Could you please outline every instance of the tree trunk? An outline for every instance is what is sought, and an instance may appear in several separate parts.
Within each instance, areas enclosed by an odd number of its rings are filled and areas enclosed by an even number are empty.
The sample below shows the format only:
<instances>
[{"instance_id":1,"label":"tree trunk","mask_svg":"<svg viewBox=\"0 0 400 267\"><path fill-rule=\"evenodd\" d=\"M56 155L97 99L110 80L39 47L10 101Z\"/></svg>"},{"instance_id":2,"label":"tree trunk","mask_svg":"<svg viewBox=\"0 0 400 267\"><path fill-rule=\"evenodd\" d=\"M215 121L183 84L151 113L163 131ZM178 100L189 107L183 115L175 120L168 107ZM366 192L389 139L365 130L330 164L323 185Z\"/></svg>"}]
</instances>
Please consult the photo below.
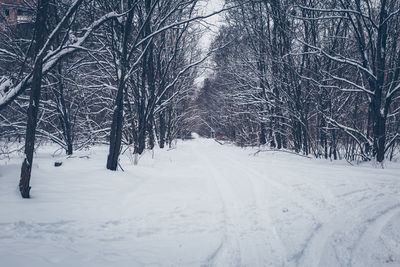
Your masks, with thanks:
<instances>
[{"instance_id":1,"label":"tree trunk","mask_svg":"<svg viewBox=\"0 0 400 267\"><path fill-rule=\"evenodd\" d=\"M261 130L260 128L260 134L259 141L261 145L265 145L266 143L266 134L265 123L263 122L261 122L260 126Z\"/></svg>"},{"instance_id":2,"label":"tree trunk","mask_svg":"<svg viewBox=\"0 0 400 267\"><path fill-rule=\"evenodd\" d=\"M137 116L138 116L138 125L137 138L135 139L134 150L134 154L142 154L145 148L146 130L146 124L144 110L144 103L140 103Z\"/></svg>"},{"instance_id":3,"label":"tree trunk","mask_svg":"<svg viewBox=\"0 0 400 267\"><path fill-rule=\"evenodd\" d=\"M380 115L376 117L378 118L377 119L375 127L375 139L376 145L375 143L376 149L376 160L379 162L383 162L385 158L385 154L386 136L386 121L384 117Z\"/></svg>"},{"instance_id":4,"label":"tree trunk","mask_svg":"<svg viewBox=\"0 0 400 267\"><path fill-rule=\"evenodd\" d=\"M160 144L159 144L161 149L163 149L165 145L166 126L165 119L165 114L163 110L160 114L159 119L159 123L160 131L159 136L160 134Z\"/></svg>"},{"instance_id":5,"label":"tree trunk","mask_svg":"<svg viewBox=\"0 0 400 267\"><path fill-rule=\"evenodd\" d=\"M123 96L124 86L121 80L120 82L116 98L116 102L114 105L114 109L113 118L111 126L110 141L109 152L107 160L107 169L115 171L117 170L118 162L119 155L121 147L122 132L123 122Z\"/></svg>"},{"instance_id":6,"label":"tree trunk","mask_svg":"<svg viewBox=\"0 0 400 267\"><path fill-rule=\"evenodd\" d=\"M120 64L118 67L119 71L118 80L118 89L116 98L114 106L114 110L110 136L110 142L109 151L106 168L110 170L116 171L118 166L118 161L121 148L122 135L123 125L123 111L124 107L123 104L125 88L125 78L127 66L128 62L127 63L128 48L127 48L129 36L131 32L133 17L132 1L128 1L128 8L129 12L123 28L123 38L121 48Z\"/></svg>"},{"instance_id":7,"label":"tree trunk","mask_svg":"<svg viewBox=\"0 0 400 267\"><path fill-rule=\"evenodd\" d=\"M37 123L37 117L39 106L41 89L42 79L42 67L44 54L38 55L44 44L46 27L47 11L49 4L49 0L39 0L35 26L35 35L34 39L35 43L35 47L36 63L34 67L32 83L30 95L30 100L28 109L27 124L25 144L25 158L22 165L19 186L22 198L30 198L30 184L31 172L33 161L33 156L35 141L35 135Z\"/></svg>"},{"instance_id":8,"label":"tree trunk","mask_svg":"<svg viewBox=\"0 0 400 267\"><path fill-rule=\"evenodd\" d=\"M64 137L66 144L66 154L68 155L72 155L73 153L72 135L71 128L71 124L69 118L69 112L67 111L67 107L65 102L64 91L64 86L62 74L62 64L60 63L59 62L57 71L59 92L58 91L59 97L59 104L62 106L59 108L60 116L60 121L63 132Z\"/></svg>"},{"instance_id":9,"label":"tree trunk","mask_svg":"<svg viewBox=\"0 0 400 267\"><path fill-rule=\"evenodd\" d=\"M147 83L149 92L149 101L147 107L146 113L146 117L147 123L144 125L147 129L149 140L149 148L151 151L154 147L155 139L153 130L154 112L154 108L152 104L156 97L155 94L155 81L154 58L154 45L151 39L149 41L150 43L148 47L147 54L147 62L145 70L146 72ZM144 28L145 36L149 36L151 33L151 18L146 23ZM152 1L150 0L146 0L145 3L146 13L148 17L151 11Z\"/></svg>"},{"instance_id":10,"label":"tree trunk","mask_svg":"<svg viewBox=\"0 0 400 267\"><path fill-rule=\"evenodd\" d=\"M167 127L167 139L169 147L170 149L172 146L172 142L173 138L172 131L172 108L168 108Z\"/></svg>"},{"instance_id":11,"label":"tree trunk","mask_svg":"<svg viewBox=\"0 0 400 267\"><path fill-rule=\"evenodd\" d=\"M154 120L152 116L151 116L148 121L147 125L148 141L148 145L150 150L152 150L154 147L155 143L155 139L153 125L153 120Z\"/></svg>"}]
</instances>

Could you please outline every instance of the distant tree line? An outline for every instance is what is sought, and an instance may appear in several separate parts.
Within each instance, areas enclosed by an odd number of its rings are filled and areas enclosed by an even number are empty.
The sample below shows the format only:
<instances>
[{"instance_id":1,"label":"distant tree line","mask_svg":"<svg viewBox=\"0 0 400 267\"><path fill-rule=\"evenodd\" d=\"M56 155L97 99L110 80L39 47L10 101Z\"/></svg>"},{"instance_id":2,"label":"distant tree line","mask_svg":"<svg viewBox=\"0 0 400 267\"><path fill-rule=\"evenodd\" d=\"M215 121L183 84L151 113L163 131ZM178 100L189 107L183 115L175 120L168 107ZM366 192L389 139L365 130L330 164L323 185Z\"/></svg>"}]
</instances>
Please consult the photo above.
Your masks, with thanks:
<instances>
[{"instance_id":1,"label":"distant tree line","mask_svg":"<svg viewBox=\"0 0 400 267\"><path fill-rule=\"evenodd\" d=\"M342 158L361 161L373 159L381 163L386 158L392 159L399 147L400 134L400 0L261 0L253 1L231 0L226 3L241 6L227 13L225 23L213 44L214 47L229 43L213 55L215 73L205 82L195 104L201 121L200 131L206 134L212 131L218 136L232 140L243 145L258 145L266 144L277 149L288 149L318 157L335 159Z\"/></svg>"}]
</instances>

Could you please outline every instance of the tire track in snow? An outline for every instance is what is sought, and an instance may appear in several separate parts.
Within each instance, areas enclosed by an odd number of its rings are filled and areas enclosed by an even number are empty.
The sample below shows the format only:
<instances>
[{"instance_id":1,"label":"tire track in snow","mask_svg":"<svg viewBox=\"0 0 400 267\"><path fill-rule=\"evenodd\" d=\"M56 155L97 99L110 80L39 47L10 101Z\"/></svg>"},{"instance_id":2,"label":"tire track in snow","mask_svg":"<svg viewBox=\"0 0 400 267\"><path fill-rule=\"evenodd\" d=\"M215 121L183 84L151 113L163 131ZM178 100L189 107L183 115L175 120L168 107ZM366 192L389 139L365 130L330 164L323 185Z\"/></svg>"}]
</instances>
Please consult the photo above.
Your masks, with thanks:
<instances>
[{"instance_id":1,"label":"tire track in snow","mask_svg":"<svg viewBox=\"0 0 400 267\"><path fill-rule=\"evenodd\" d=\"M266 205L259 205L267 203L266 194L266 185L258 179L253 179L249 173L245 164L232 160L230 156L226 154L223 148L218 147L218 153L207 156L203 146L196 149L197 156L201 158L207 168L212 174L221 195L222 200L225 204L227 222L226 226L227 230L226 240L219 254L216 258L215 264L219 266L261 266L284 266L285 250L272 222ZM241 255L233 262L226 262L230 255ZM245 186L250 186L250 190L246 191L247 195L240 197L245 191ZM242 188L235 182L239 182L243 184ZM213 144L208 143L203 145L209 146ZM255 182L259 180L257 184Z\"/></svg>"},{"instance_id":2,"label":"tire track in snow","mask_svg":"<svg viewBox=\"0 0 400 267\"><path fill-rule=\"evenodd\" d=\"M281 196L286 196L292 203L301 203L300 209L301 208L306 212L310 213L312 216L315 226L297 252L285 260L283 265L285 266L293 264L297 266L314 266L316 265L301 264L302 258L306 256L306 253L311 245L319 236L321 231L323 231L324 217L331 211L323 210L317 210L318 204L313 199L309 199L291 187L292 185L273 180L274 177L267 178L266 176L246 166L246 170L248 177L252 177L252 180L265 182L263 186L259 183L257 187L253 187L257 190L262 187L266 187L265 183L274 188L275 194L277 189ZM271 219L270 219L274 235L276 236L274 244L278 246L282 256L289 257L285 251L285 247ZM322 199L326 206L333 206L335 197L323 187L324 196L326 195L328 199ZM236 160L231 158L228 159L232 162L232 166L239 166L244 164ZM316 253L320 252L322 248L316 248ZM266 191L262 195L267 196ZM312 186L313 189L318 187ZM307 183L311 180L307 179Z\"/></svg>"},{"instance_id":3,"label":"tire track in snow","mask_svg":"<svg viewBox=\"0 0 400 267\"><path fill-rule=\"evenodd\" d=\"M224 153L222 156L224 164L229 168L234 169L236 173L241 173L240 177L251 185L255 203L255 207L254 220L260 224L267 228L264 234L264 244L268 239L271 243L265 244L273 255L268 255L268 266L285 266L288 264L287 257L287 251L277 230L272 219L267 203L270 201L270 192L267 192L268 188L270 191L272 185L274 191L286 192L287 188L285 188L279 184L268 181L264 179L264 175L256 172L244 163L233 158L229 155ZM261 252L266 255L267 251Z\"/></svg>"},{"instance_id":4,"label":"tire track in snow","mask_svg":"<svg viewBox=\"0 0 400 267\"><path fill-rule=\"evenodd\" d=\"M325 224L330 221L333 216L330 209L327 208L333 208L336 199L331 192L330 193L326 187L319 187L312 185L309 187L316 190L308 193L320 193L318 194L324 198L316 200L314 199L306 198L306 194L302 194L297 190L293 189L293 185L271 179L265 179L265 175L251 169L249 171L255 176L260 178L276 189L280 190L282 196L287 196L288 199L294 203L301 203L300 209L301 208L312 215L313 221L312 221L315 225L297 252L287 259L286 265L305 266L318 266L319 259L322 254L324 245L326 240L326 236L330 236L330 227L325 227ZM306 185L315 182L310 179L306 179L301 181ZM319 205L319 204L324 204L323 210ZM329 217L329 220L324 218ZM310 197L314 197L311 194Z\"/></svg>"},{"instance_id":5,"label":"tire track in snow","mask_svg":"<svg viewBox=\"0 0 400 267\"><path fill-rule=\"evenodd\" d=\"M351 262L350 266L366 266L356 262L355 259L361 259L366 256L371 256L375 251L374 247L364 245L371 244L375 244L385 226L391 221L391 219L400 213L400 204L397 204L377 214L377 216L370 218L366 221L367 225L362 233L360 237L355 244L352 253Z\"/></svg>"},{"instance_id":6,"label":"tire track in snow","mask_svg":"<svg viewBox=\"0 0 400 267\"><path fill-rule=\"evenodd\" d=\"M371 255L372 251L364 252L363 245L372 244L379 238L379 234L391 218L396 215L400 208L400 204L388 208L380 212L375 217L365 216L370 213L368 205L361 208L357 205L354 207L346 207L347 200L343 200L338 204L339 209L324 220L315 231L310 239L307 243L301 256L298 261L298 266L326 266L323 262L323 256L329 255L329 257L335 256L329 259L329 264L333 266L339 266L345 264L350 266L354 266L357 260L364 258L367 255ZM348 260L343 259L335 250L339 248L347 248ZM334 235L338 233L346 236L351 240L341 239L336 239ZM357 230L364 227L364 230L357 234ZM350 246L345 244L351 241Z\"/></svg>"},{"instance_id":7,"label":"tire track in snow","mask_svg":"<svg viewBox=\"0 0 400 267\"><path fill-rule=\"evenodd\" d=\"M359 228L366 223L369 224L374 221L374 225L378 225L381 227L373 226L367 226L365 232L369 232L365 238L363 233L355 241L352 249L348 253L353 254L354 248L362 244L369 244L379 238L379 234L393 216L396 216L399 209L400 204L380 212L378 217L367 217L354 226L354 223L358 223L356 218L368 214L368 207L365 206L360 209L361 200L356 200L356 203L350 203L354 206L349 207L349 200L353 202L355 201L352 197L357 194L372 191L373 186L366 189L358 190L354 190L345 194L335 196L327 186L323 184L314 185L320 180L314 180L307 177L302 177L302 181L313 189L312 193L319 192L323 199L325 209L318 210L311 202L298 192L290 188L291 185L269 179L265 180L284 190L290 191L292 196L300 197L306 209L314 213L316 221L316 226L304 243L302 248L289 262L295 261L295 266L327 266L321 263L325 252L331 255L336 255L336 265L329 261L330 266L340 265L340 260L336 254L335 250L333 254L329 249L336 248L328 245L335 243L333 239L334 234L343 231L351 231ZM357 257L350 257L349 261L353 261L352 264L356 264L353 260L363 258L363 255L372 255L372 250L362 253ZM378 235L372 238L370 234L378 234ZM378 189L373 192L376 193L381 190ZM249 170L256 174L257 171ZM338 247L344 247L342 243ZM346 263L351 266L351 262ZM350 230L348 226L352 226Z\"/></svg>"},{"instance_id":8,"label":"tire track in snow","mask_svg":"<svg viewBox=\"0 0 400 267\"><path fill-rule=\"evenodd\" d=\"M230 173L234 168L234 173L241 174L240 177L243 181L247 181L251 186L255 203L256 203L256 210L263 211L261 217L258 213L255 220L264 223L264 226L268 226L268 235L264 238L271 240L272 237L273 250L275 250L275 258L280 258L269 262L268 266L285 266L293 264L294 260L295 265L299 265L299 262L315 237L319 232L322 225L323 221L312 216L316 227L312 230L299 251L289 258L287 254L286 248L281 239L272 220L268 210L265 206L260 206L260 203L268 203L267 197L270 193L266 192L266 188L274 188L275 194L277 190L283 196L288 196L293 203L301 202L302 204L301 208L306 212L315 212L317 206L311 200L306 198L301 194L289 185L270 179L265 179L266 176L258 172L253 170L245 164L225 153L220 147L219 149L218 157L212 162L217 162L221 165L230 169ZM267 249L272 249L265 246L265 250L258 252L264 255L267 253ZM325 201L330 204L332 203L332 195L329 193L329 201ZM263 263L258 266L266 266L266 259ZM300 265L304 267L309 265Z\"/></svg>"},{"instance_id":9,"label":"tire track in snow","mask_svg":"<svg viewBox=\"0 0 400 267\"><path fill-rule=\"evenodd\" d=\"M210 265L225 266L316 266L355 265L360 258L367 253L371 253L372 249L367 246L378 239L382 230L400 209L400 204L386 210L389 202L385 201L386 197L378 200L383 200L378 206L370 207L375 197L370 197L365 204L359 194L367 196L379 195L379 188L374 188L375 180L367 181L371 183L366 190L354 190L340 195L333 191L335 185L322 180L308 178L297 181L295 173L287 177L290 180L276 180L281 176L269 176L251 168L250 161L244 156L232 156L231 151L216 145L218 149L210 148L214 143L199 142L194 149L205 168L212 177L220 193L225 210L226 228L224 239L221 245L210 258ZM302 210L312 218L307 222L311 229L303 239L301 245L296 247L297 252L288 256L288 251L281 238L276 224L270 215L269 207L265 204L274 196L286 196L284 204L299 203L296 207L295 215ZM266 232L253 230L254 222L258 222L262 226L267 228ZM371 217L371 213L380 210L376 217ZM264 255L272 256L275 260L269 261ZM210 156L207 151L214 151ZM302 186L296 187L299 181ZM350 180L348 186L353 186ZM275 202L279 205L273 207L279 207L280 202ZM250 186L249 190L246 185Z\"/></svg>"},{"instance_id":10,"label":"tire track in snow","mask_svg":"<svg viewBox=\"0 0 400 267\"><path fill-rule=\"evenodd\" d=\"M207 156L200 152L202 148L197 142L195 147L193 145L193 152L202 163L205 168L205 172L211 176L213 181L220 196L221 202L223 207L225 224L224 227L225 232L221 244L209 258L208 261L207 266L225 266L223 265L232 266L241 266L241 253L238 238L239 235L235 228L238 208L236 203L236 198L234 194L230 189L229 185L225 184L223 179L222 174L217 171L207 157Z\"/></svg>"}]
</instances>

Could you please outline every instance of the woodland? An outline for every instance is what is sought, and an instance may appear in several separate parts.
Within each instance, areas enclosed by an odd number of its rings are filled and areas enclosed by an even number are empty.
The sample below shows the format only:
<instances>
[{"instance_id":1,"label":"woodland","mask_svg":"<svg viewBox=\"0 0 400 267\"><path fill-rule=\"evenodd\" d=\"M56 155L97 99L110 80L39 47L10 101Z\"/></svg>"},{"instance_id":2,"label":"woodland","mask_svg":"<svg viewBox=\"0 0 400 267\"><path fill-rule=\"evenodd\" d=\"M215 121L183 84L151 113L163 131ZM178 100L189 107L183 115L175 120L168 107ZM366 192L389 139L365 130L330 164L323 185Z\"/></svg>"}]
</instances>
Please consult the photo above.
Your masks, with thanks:
<instances>
[{"instance_id":1,"label":"woodland","mask_svg":"<svg viewBox=\"0 0 400 267\"><path fill-rule=\"evenodd\" d=\"M399 152L400 134L400 2L395 0L325 0L321 1L307 0L227 0L222 9L207 13L202 12L201 0L125 0L121 1L91 0L57 1L51 0L24 1L35 14L34 21L25 25L16 25L5 22L0 33L0 109L1 157L5 157L16 150L24 151L24 159L21 170L19 188L23 198L29 198L30 180L35 149L39 144L48 142L57 144L67 155L98 144L106 144L110 147L105 165L110 170L117 171L120 153L131 147L137 164L140 155L145 151L172 146L173 140L190 138L192 132L226 141L242 146L267 146L272 149L290 151L303 155L334 160L344 159L350 162L375 161L379 163L393 160ZM222 22L209 48L205 52L200 43L201 37L207 29L206 19L216 15L221 16Z\"/></svg>"}]
</instances>

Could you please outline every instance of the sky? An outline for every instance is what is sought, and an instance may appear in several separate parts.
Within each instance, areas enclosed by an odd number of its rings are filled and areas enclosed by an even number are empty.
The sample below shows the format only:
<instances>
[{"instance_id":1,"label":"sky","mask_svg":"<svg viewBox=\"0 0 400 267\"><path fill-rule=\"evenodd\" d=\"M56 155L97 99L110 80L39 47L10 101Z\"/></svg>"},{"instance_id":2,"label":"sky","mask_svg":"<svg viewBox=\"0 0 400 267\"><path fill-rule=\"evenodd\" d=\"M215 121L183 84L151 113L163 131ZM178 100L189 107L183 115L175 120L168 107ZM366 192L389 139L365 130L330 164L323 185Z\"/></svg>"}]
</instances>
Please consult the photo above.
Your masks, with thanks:
<instances>
[{"instance_id":1,"label":"sky","mask_svg":"<svg viewBox=\"0 0 400 267\"><path fill-rule=\"evenodd\" d=\"M203 25L207 27L207 30L201 39L201 44L203 48L204 49L208 49L214 37L222 23L222 14L218 14L216 15L205 19ZM211 13L222 9L224 5L224 0L206 0L204 6L204 14L209 14Z\"/></svg>"},{"instance_id":2,"label":"sky","mask_svg":"<svg viewBox=\"0 0 400 267\"><path fill-rule=\"evenodd\" d=\"M202 24L205 29L204 33L200 41L200 45L203 51L203 54L206 55L211 44L218 32L219 27L223 24L223 14L221 13L216 15L215 15L204 20ZM210 14L214 12L222 9L224 5L224 0L205 0L204 2L203 15ZM198 88L200 88L206 78L210 76L212 72L207 69L202 70L204 71L200 71L200 76L196 79L195 83ZM210 62L207 60L204 64L205 66Z\"/></svg>"}]
</instances>

